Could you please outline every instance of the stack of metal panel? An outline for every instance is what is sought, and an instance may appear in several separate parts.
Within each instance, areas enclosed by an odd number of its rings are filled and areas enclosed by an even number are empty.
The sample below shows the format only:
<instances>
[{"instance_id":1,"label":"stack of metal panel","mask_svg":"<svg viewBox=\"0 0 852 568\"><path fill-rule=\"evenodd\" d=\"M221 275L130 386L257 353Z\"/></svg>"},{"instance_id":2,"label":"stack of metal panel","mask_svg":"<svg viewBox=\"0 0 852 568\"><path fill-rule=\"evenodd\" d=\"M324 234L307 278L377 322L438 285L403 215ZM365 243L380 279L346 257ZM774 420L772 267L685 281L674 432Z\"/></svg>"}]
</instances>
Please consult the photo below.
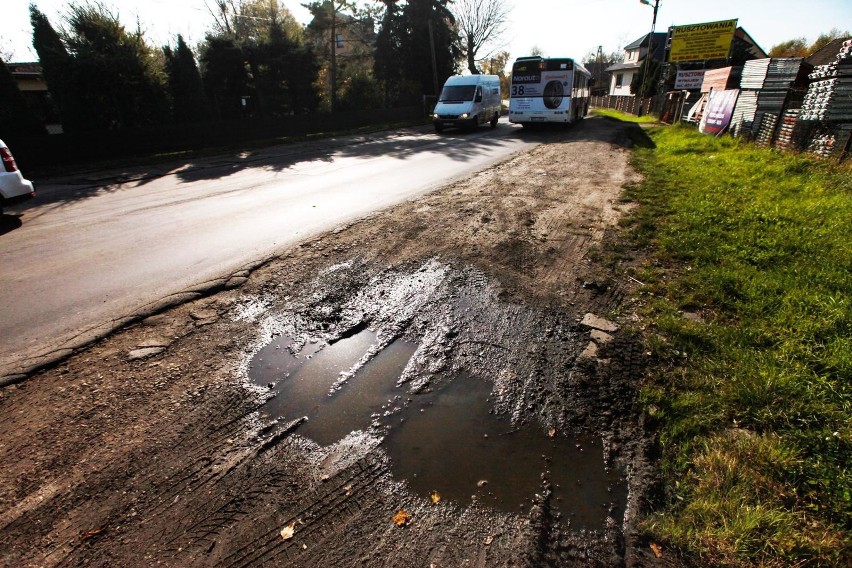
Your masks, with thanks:
<instances>
[{"instance_id":1,"label":"stack of metal panel","mask_svg":"<svg viewBox=\"0 0 852 568\"><path fill-rule=\"evenodd\" d=\"M814 133L808 146L808 150L823 156L829 156L842 151L847 148L852 131L852 40L847 40L841 47L833 63L816 67L810 75L811 82L802 105L801 120L810 122L810 130Z\"/></svg>"},{"instance_id":2,"label":"stack of metal panel","mask_svg":"<svg viewBox=\"0 0 852 568\"><path fill-rule=\"evenodd\" d=\"M774 117L773 123L777 124L780 120L782 112L787 109L799 109L806 92L808 74L813 68L801 58L771 58L769 62L765 79L758 95L758 101L754 124L762 126L763 116L770 115ZM773 143L773 134L770 132L767 144ZM767 135L765 131L761 137L764 140ZM753 134L759 135L758 131Z\"/></svg>"},{"instance_id":3,"label":"stack of metal panel","mask_svg":"<svg viewBox=\"0 0 852 568\"><path fill-rule=\"evenodd\" d=\"M753 129L753 124L757 108L757 103L758 91L754 90L741 90L735 108L731 121L730 131L732 135L739 136L745 133L751 133Z\"/></svg>"},{"instance_id":4,"label":"stack of metal panel","mask_svg":"<svg viewBox=\"0 0 852 568\"><path fill-rule=\"evenodd\" d=\"M767 76L769 66L771 60L767 58L747 61L744 66L741 83L740 85L742 89L746 89L757 90L762 89Z\"/></svg>"},{"instance_id":5,"label":"stack of metal panel","mask_svg":"<svg viewBox=\"0 0 852 568\"><path fill-rule=\"evenodd\" d=\"M702 84L701 92L706 93L711 91L722 91L731 88L736 88L741 75L742 69L738 67L724 67L724 68L708 70L705 72Z\"/></svg>"}]
</instances>

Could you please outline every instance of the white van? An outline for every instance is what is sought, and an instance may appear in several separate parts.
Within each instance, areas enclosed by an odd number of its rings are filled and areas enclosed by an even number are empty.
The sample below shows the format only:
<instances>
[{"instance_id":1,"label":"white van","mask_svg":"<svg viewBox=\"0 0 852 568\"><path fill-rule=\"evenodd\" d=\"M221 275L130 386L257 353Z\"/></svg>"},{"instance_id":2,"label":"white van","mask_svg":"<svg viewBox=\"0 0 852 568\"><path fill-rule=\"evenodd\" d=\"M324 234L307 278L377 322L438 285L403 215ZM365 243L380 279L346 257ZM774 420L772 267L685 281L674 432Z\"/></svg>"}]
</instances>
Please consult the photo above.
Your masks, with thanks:
<instances>
[{"instance_id":1,"label":"white van","mask_svg":"<svg viewBox=\"0 0 852 568\"><path fill-rule=\"evenodd\" d=\"M500 81L498 75L467 75L449 77L443 87L433 114L433 122L436 133L441 133L445 127L454 127L472 129L488 122L492 128L496 127L500 116L502 99L501 94Z\"/></svg>"}]
</instances>

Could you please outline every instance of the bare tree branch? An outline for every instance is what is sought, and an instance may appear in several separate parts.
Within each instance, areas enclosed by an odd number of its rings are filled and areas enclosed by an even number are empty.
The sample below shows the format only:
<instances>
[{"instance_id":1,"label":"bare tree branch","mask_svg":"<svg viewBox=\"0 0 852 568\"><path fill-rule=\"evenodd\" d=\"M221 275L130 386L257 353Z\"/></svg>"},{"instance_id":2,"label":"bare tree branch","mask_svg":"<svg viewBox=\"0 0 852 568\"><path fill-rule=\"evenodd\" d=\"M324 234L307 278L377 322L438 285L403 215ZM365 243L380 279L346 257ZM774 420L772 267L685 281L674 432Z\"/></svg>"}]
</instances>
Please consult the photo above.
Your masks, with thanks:
<instances>
[{"instance_id":1,"label":"bare tree branch","mask_svg":"<svg viewBox=\"0 0 852 568\"><path fill-rule=\"evenodd\" d=\"M462 50L466 57L469 71L474 74L479 73L476 63L478 56L483 48L497 49L500 37L505 31L511 7L506 0L456 0L453 4L453 11L462 41Z\"/></svg>"}]
</instances>

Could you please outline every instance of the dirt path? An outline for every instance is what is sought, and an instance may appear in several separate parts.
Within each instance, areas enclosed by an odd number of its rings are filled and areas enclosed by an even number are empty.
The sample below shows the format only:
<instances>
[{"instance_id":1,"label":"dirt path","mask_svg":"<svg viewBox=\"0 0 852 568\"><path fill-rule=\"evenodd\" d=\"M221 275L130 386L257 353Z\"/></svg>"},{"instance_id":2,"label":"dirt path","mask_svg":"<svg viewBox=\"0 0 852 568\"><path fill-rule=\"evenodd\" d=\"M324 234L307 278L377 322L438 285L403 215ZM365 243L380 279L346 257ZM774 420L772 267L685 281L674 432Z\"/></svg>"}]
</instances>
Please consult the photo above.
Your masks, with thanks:
<instances>
[{"instance_id":1,"label":"dirt path","mask_svg":"<svg viewBox=\"0 0 852 568\"><path fill-rule=\"evenodd\" d=\"M635 179L627 163L628 136L623 124L594 118L565 131L534 134L546 143L476 176L296 247L254 271L241 287L187 303L120 332L58 366L0 392L0 564L6 566L256 566L571 566L641 564L645 555L635 547L634 521L649 475L634 397L644 358L637 341L620 327L630 316L630 281L595 264L596 252L629 206L618 201L622 185ZM512 510L487 505L504 487L484 479L469 491L462 481L467 451L438 446L449 462L445 498L433 499L418 486L420 478L403 473L391 447L411 423L426 429L423 442L447 434L447 423L474 411L475 401L437 420L443 397L455 385L462 393L484 386L486 414L503 423L508 437L525 430L534 444L543 439L555 451L538 462L519 459L504 468L533 474L536 491ZM299 433L324 421L290 413L276 419L267 402L290 385L288 372L270 376L262 359L275 348L301 365L369 332L368 343L334 380L341 397L356 386L368 367L395 349L406 352L394 394L350 434L322 446ZM560 483L560 471L590 454L599 461L602 498L590 482ZM314 412L335 397L325 397L306 411ZM581 508L580 497L599 501Z\"/></svg>"}]
</instances>

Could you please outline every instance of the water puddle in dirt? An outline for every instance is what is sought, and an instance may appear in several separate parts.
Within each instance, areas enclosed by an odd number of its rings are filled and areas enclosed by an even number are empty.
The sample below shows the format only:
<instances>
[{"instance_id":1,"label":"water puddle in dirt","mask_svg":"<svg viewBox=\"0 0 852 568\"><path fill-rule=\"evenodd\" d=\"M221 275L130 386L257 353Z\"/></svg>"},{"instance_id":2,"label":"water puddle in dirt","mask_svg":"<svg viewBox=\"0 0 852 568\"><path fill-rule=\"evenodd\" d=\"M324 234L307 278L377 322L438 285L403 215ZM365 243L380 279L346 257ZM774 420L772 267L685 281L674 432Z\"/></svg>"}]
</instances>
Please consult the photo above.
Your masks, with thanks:
<instances>
[{"instance_id":1,"label":"water puddle in dirt","mask_svg":"<svg viewBox=\"0 0 852 568\"><path fill-rule=\"evenodd\" d=\"M367 429L371 423L371 414L382 411L392 398L401 394L395 384L417 347L414 343L398 340L388 346L366 364L337 391L331 397L328 393L340 377L340 373L347 371L361 359L376 342L376 334L368 329L320 349L320 344L308 344L295 356L288 348L292 343L292 339L282 336L255 355L249 375L256 384L265 385L271 382L276 384L277 395L263 407L262 412L273 418L292 420L307 415L308 421L299 427L298 433L322 445L327 445L338 441L353 431Z\"/></svg>"},{"instance_id":2,"label":"water puddle in dirt","mask_svg":"<svg viewBox=\"0 0 852 568\"><path fill-rule=\"evenodd\" d=\"M575 528L602 529L609 513L616 518L623 516L627 492L626 485L621 476L605 467L601 440L592 436L550 437L537 426L512 427L509 420L491 413L491 383L469 376L461 375L434 393L418 396L413 405L406 409L407 419L391 430L384 443L392 459L392 469L396 477L406 479L414 493L429 497L435 490L443 497L462 504L475 498L479 503L509 512L529 510L531 498L541 491L541 474L548 472L555 504Z\"/></svg>"},{"instance_id":3,"label":"water puddle in dirt","mask_svg":"<svg viewBox=\"0 0 852 568\"><path fill-rule=\"evenodd\" d=\"M407 481L412 491L428 499L436 490L442 498L462 504L475 500L483 505L508 512L528 511L532 497L541 491L541 475L547 471L553 492L553 502L575 529L603 529L608 516L622 517L628 492L623 477L605 465L601 440L593 436L565 436L555 433L552 438L535 425L513 428L507 418L492 414L491 383L463 374L430 392L412 396L395 385L418 345L398 339L380 352L330 396L329 392L343 373L351 368L376 344L376 333L366 329L330 345L308 343L295 355L288 348L294 343L289 337L280 336L256 355L248 374L259 385L274 383L278 394L263 407L264 414L289 421L306 415L310 419L298 428L298 433L324 446L338 441L354 430L367 430L377 412L388 429L383 445L391 458L393 476Z\"/></svg>"}]
</instances>

